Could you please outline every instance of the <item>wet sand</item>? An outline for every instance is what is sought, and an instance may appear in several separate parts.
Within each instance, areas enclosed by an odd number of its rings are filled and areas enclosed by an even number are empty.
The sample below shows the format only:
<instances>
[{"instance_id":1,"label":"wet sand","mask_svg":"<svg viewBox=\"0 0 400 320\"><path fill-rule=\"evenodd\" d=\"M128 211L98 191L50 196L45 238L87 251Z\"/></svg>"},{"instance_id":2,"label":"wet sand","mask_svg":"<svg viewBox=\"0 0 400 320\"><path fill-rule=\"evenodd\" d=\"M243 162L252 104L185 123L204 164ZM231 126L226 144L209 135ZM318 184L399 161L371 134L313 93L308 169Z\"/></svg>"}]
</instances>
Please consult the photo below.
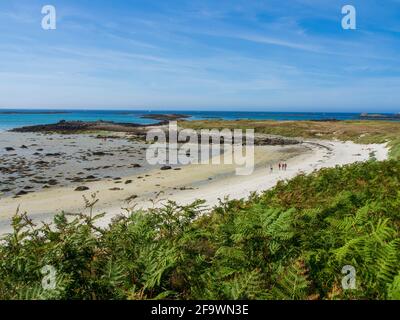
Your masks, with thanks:
<instances>
[{"instance_id":1,"label":"wet sand","mask_svg":"<svg viewBox=\"0 0 400 320\"><path fill-rule=\"evenodd\" d=\"M290 179L301 172L307 173L320 168L368 160L373 151L378 160L387 159L387 148L383 145L359 145L349 142L311 141L296 145L280 146L255 146L255 170L250 176L239 176L235 174L236 166L220 164L192 165L173 167L169 170L161 170L161 166L149 166L145 160L146 144L140 141L135 141L125 135L112 134L114 137L105 139L96 135L68 135L29 133L0 133L1 189L6 191L0 196L0 233L8 232L10 219L17 209L30 215L37 222L50 222L55 214L62 212L75 213L84 211L84 197L90 198L93 193L99 200L94 211L107 213L99 224L106 226L115 215L126 214L129 210L163 205L167 200L172 200L184 205L198 199L205 199L209 207L218 203L218 199L247 197L253 191L258 192L272 187L280 180ZM279 171L277 164L283 161L288 163L288 171ZM76 187L86 187L81 191L76 191ZM15 149L6 151L6 147ZM272 164L274 171L269 171ZM15 196L22 191L26 193ZM10 173L10 169L16 172Z\"/></svg>"},{"instance_id":2,"label":"wet sand","mask_svg":"<svg viewBox=\"0 0 400 320\"><path fill-rule=\"evenodd\" d=\"M103 180L111 180L121 177L135 174L149 170L150 167L145 160L146 144L123 135L114 134L110 137L106 135L91 135L87 134L77 135L42 134L38 133L20 133L2 132L0 136L0 191L3 197L16 196L20 193L30 193L54 187L62 187Z\"/></svg>"}]
</instances>

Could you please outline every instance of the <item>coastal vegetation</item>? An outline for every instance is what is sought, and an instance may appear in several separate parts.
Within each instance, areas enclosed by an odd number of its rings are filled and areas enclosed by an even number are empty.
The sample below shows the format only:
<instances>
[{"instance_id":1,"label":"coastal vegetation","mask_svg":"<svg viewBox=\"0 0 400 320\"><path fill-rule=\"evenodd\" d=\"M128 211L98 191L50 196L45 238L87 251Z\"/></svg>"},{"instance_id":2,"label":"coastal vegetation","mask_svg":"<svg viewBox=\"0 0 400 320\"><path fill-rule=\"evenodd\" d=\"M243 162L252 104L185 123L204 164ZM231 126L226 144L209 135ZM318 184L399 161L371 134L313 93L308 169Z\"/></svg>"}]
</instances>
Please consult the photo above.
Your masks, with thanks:
<instances>
[{"instance_id":1,"label":"coastal vegetation","mask_svg":"<svg viewBox=\"0 0 400 320\"><path fill-rule=\"evenodd\" d=\"M97 202L96 196L85 200L85 206L92 214L56 215L52 224L35 225L27 213L17 212L12 221L13 232L0 238L0 299L312 299L400 299L400 126L396 122L374 121L307 121L285 122L244 120L232 121L207 121L179 121L181 127L197 129L254 129L257 133L307 139L335 139L360 143L389 143L391 161L377 162L372 155L368 162L321 170L308 175L302 174L291 180L279 182L275 188L244 200L223 199L211 212L206 212L201 199L188 206L180 206L172 202L160 208L156 207L145 211L131 210L127 215L116 217L107 228L99 228L97 222L103 215L92 215ZM342 272L344 266L352 266L356 273L355 289L344 289L341 282L345 276ZM103 123L96 123L102 129ZM79 131L83 124L78 123Z\"/></svg>"},{"instance_id":2,"label":"coastal vegetation","mask_svg":"<svg viewBox=\"0 0 400 320\"><path fill-rule=\"evenodd\" d=\"M335 139L343 141L351 141L362 144L379 143L388 143L391 158L396 159L400 159L400 127L399 122L391 121L289 121L255 120L239 120L235 121L215 120L209 120L205 121L180 121L178 125L185 128L200 129L221 129L225 128L232 129L255 129L256 133L276 135L295 138L332 140Z\"/></svg>"},{"instance_id":3,"label":"coastal vegetation","mask_svg":"<svg viewBox=\"0 0 400 320\"><path fill-rule=\"evenodd\" d=\"M99 229L95 222L101 216L77 215L72 221L64 215L55 216L53 225L34 226L25 213L17 213L13 219L13 232L2 239L0 246L0 299L400 299L400 162L395 160L377 162L372 159L368 162L321 170L309 175L301 175L288 182L281 182L273 189L245 200L224 200L209 213L205 215L201 201L182 207L171 202L162 208L133 212L127 217L118 217L108 228ZM344 290L342 286L342 268L348 264L356 269L356 289ZM47 290L42 281L49 278L43 271L46 265L55 269L55 287ZM86 207L93 208L98 200L94 197L86 200Z\"/></svg>"}]
</instances>

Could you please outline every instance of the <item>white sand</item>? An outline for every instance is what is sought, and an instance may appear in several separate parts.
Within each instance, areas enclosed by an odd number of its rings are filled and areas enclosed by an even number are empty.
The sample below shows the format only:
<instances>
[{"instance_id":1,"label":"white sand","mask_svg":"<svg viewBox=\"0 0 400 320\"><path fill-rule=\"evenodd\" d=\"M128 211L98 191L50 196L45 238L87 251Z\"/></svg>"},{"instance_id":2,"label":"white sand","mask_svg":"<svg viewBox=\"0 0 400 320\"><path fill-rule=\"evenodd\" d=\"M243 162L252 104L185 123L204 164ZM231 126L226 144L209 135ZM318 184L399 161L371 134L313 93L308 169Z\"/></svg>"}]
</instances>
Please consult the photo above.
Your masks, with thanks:
<instances>
[{"instance_id":1,"label":"white sand","mask_svg":"<svg viewBox=\"0 0 400 320\"><path fill-rule=\"evenodd\" d=\"M106 226L112 218L119 214L127 214L126 208L147 208L155 205L160 207L167 199L182 204L188 204L197 199L205 199L209 208L218 203L218 199L228 198L247 198L251 192L259 192L273 187L278 181L290 179L302 172L309 173L319 169L369 160L372 151L378 160L384 160L388 158L388 147L382 144L361 145L350 142L328 141L309 141L300 146L274 147L256 147L256 168L253 174L249 176L235 176L235 166L219 165L191 165L183 167L181 171L153 171L146 173L150 176L139 179L135 176L122 180L133 179L133 183L128 185L105 181L84 184L91 188L86 192L76 192L71 188L61 188L30 194L19 199L6 198L0 200L0 234L10 231L9 220L19 206L20 211L26 211L36 221L51 221L54 214L64 211L72 213L82 211L83 203L82 195L89 196L96 191L99 201L96 212L106 212L106 216L100 221L100 225ZM284 160L288 163L288 171L278 171L277 163ZM128 203L124 200L133 195L139 196L133 203ZM270 173L270 164L274 164L274 172ZM109 191L115 187L124 189L117 191ZM161 196L155 196L162 190ZM180 190L183 186L187 190ZM158 203L153 204L156 198Z\"/></svg>"}]
</instances>

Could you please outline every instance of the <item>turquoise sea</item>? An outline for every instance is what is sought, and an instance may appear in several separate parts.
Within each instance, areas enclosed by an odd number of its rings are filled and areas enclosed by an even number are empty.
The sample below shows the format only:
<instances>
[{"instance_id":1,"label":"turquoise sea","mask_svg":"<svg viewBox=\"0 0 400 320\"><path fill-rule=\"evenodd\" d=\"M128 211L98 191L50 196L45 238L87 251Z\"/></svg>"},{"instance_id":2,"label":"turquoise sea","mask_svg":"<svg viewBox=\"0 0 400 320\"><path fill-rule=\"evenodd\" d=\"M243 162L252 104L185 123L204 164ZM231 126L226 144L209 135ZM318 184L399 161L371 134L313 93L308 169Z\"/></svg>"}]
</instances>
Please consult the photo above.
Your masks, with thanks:
<instances>
[{"instance_id":1,"label":"turquoise sea","mask_svg":"<svg viewBox=\"0 0 400 320\"><path fill-rule=\"evenodd\" d=\"M188 120L222 119L227 120L247 119L260 120L266 119L271 120L285 121L290 120L322 120L326 119L349 120L353 120L360 119L360 113L336 113L306 112L255 112L233 111L200 111L170 110L156 111L136 110L132 111L126 110L37 110L7 109L0 109L0 131L8 130L14 128L24 126L42 124L49 124L58 122L61 120L70 120L93 121L99 120L108 121L147 124L157 123L157 121L150 119L143 119L141 116L151 114L164 114L177 113L191 116Z\"/></svg>"}]
</instances>

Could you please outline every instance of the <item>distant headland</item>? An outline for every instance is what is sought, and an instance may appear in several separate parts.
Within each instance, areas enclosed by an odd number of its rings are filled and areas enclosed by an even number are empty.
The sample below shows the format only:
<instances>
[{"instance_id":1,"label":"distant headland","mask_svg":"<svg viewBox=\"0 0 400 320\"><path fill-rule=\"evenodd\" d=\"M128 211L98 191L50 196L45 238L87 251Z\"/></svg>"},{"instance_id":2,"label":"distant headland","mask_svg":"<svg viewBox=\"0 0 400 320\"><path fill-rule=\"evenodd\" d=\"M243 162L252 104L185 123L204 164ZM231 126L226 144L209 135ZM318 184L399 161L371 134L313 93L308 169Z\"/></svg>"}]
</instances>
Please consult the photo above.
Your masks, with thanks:
<instances>
[{"instance_id":1,"label":"distant headland","mask_svg":"<svg viewBox=\"0 0 400 320\"><path fill-rule=\"evenodd\" d=\"M400 113L396 114L376 114L362 113L360 116L361 119L366 120L400 120Z\"/></svg>"}]
</instances>

